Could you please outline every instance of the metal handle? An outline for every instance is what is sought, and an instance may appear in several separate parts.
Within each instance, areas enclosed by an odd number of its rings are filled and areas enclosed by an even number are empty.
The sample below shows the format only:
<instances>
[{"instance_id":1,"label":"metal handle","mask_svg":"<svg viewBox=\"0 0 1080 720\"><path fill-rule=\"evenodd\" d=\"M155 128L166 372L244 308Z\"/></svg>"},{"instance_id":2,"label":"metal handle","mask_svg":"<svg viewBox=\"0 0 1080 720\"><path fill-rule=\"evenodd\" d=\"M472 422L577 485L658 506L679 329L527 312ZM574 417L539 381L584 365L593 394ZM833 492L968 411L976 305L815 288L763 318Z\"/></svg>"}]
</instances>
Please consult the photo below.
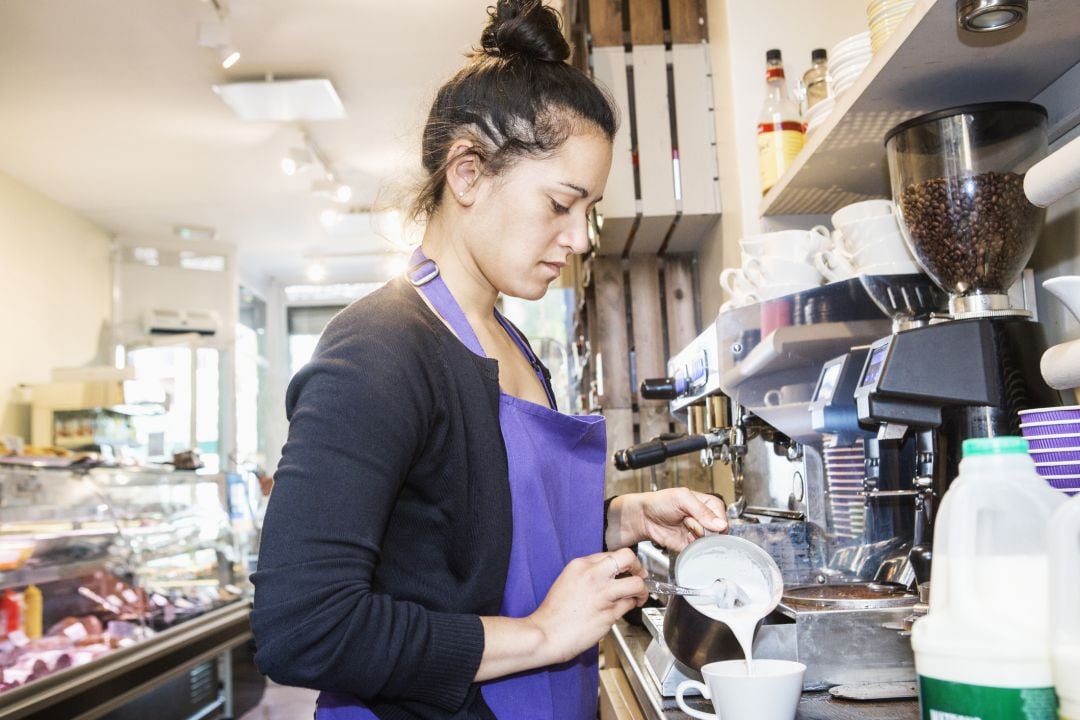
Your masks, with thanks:
<instances>
[{"instance_id":1,"label":"metal handle","mask_svg":"<svg viewBox=\"0 0 1080 720\"><path fill-rule=\"evenodd\" d=\"M702 435L683 435L666 438L662 437L615 452L613 456L613 462L616 468L620 470L637 469L661 463L668 458L706 449L710 444L710 436Z\"/></svg>"},{"instance_id":2,"label":"metal handle","mask_svg":"<svg viewBox=\"0 0 1080 720\"><path fill-rule=\"evenodd\" d=\"M644 581L647 589L652 593L663 595L674 595L693 596L702 594L700 590L686 588L675 584L658 581L648 576Z\"/></svg>"}]
</instances>

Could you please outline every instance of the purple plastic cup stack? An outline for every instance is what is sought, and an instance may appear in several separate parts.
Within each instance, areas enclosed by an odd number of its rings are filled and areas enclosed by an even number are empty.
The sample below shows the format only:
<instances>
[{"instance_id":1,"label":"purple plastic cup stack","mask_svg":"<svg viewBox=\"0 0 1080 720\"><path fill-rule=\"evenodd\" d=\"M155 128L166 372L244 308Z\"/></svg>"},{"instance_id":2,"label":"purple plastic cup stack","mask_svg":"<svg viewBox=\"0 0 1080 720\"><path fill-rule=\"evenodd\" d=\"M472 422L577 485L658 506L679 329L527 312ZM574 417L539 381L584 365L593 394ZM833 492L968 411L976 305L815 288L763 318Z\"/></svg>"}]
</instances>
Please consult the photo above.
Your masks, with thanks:
<instances>
[{"instance_id":1,"label":"purple plastic cup stack","mask_svg":"<svg viewBox=\"0 0 1080 720\"><path fill-rule=\"evenodd\" d=\"M1035 463L1037 472L1053 487L1072 495L1080 491L1080 406L1029 409L1019 412L1021 432L1028 442L1030 454Z\"/></svg>"}]
</instances>

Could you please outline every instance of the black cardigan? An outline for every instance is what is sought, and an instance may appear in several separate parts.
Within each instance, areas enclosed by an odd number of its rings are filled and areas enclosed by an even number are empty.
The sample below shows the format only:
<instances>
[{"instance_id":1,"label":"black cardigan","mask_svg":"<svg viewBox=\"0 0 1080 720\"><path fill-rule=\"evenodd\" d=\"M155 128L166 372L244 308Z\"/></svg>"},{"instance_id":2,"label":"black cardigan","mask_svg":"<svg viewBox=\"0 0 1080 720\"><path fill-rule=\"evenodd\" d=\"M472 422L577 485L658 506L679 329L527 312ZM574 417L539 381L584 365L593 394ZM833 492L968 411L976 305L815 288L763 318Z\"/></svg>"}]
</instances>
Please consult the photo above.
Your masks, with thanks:
<instances>
[{"instance_id":1,"label":"black cardigan","mask_svg":"<svg viewBox=\"0 0 1080 720\"><path fill-rule=\"evenodd\" d=\"M500 430L497 362L474 355L454 336L407 283L399 278L343 310L328 325L309 364L291 381L286 402L290 425L264 522L251 621L257 645L256 662L264 673L280 683L355 694L381 718L493 718L473 682L485 646L480 616L500 613L511 545L511 505L505 449Z\"/></svg>"}]
</instances>

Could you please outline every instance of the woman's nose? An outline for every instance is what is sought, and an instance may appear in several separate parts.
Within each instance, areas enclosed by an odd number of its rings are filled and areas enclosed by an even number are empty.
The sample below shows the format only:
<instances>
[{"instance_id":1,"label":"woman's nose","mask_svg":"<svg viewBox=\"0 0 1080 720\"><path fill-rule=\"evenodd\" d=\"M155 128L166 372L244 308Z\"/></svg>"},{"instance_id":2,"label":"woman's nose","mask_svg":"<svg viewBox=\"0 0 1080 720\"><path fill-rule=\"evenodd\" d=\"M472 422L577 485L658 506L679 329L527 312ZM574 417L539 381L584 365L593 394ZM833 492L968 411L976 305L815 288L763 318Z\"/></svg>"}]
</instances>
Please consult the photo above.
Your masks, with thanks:
<instances>
[{"instance_id":1,"label":"woman's nose","mask_svg":"<svg viewBox=\"0 0 1080 720\"><path fill-rule=\"evenodd\" d=\"M564 232L563 237L563 245L568 248L575 254L583 254L589 249L588 230L588 223L587 219L583 222L578 222Z\"/></svg>"}]
</instances>

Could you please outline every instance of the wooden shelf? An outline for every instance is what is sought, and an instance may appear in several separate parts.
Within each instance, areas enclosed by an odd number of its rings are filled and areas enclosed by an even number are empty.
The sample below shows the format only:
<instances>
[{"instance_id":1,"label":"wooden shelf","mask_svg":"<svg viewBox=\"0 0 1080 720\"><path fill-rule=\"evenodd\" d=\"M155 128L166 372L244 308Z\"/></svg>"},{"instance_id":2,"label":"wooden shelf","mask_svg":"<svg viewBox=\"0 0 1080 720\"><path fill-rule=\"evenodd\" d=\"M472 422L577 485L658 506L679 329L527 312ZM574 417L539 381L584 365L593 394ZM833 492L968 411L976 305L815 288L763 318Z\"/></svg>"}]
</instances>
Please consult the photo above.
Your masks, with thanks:
<instances>
[{"instance_id":1,"label":"wooden shelf","mask_svg":"<svg viewBox=\"0 0 1080 720\"><path fill-rule=\"evenodd\" d=\"M760 215L827 214L851 202L891 195L884 149L884 134L898 123L923 113L968 103L1007 100L1031 100L1080 62L1080 3L1076 0L1041 0L1031 3L1027 19L1018 27L983 35L963 32L957 26L954 0L919 0L853 86L840 97L832 113L814 133L788 172L761 201ZM1051 107L1050 128L1063 118L1054 117L1059 108ZM1074 100L1063 105L1070 109L1079 104Z\"/></svg>"}]
</instances>

